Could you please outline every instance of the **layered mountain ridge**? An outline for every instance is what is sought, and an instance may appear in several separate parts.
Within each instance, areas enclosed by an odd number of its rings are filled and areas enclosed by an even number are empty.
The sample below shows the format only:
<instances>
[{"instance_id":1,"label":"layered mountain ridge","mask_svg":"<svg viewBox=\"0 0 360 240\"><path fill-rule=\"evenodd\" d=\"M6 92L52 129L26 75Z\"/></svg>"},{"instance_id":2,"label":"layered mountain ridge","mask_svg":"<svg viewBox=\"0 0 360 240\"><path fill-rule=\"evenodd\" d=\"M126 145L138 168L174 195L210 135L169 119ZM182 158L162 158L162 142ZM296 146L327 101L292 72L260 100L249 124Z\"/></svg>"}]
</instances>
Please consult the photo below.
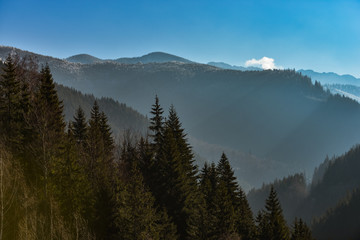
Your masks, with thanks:
<instances>
[{"instance_id":1,"label":"layered mountain ridge","mask_svg":"<svg viewBox=\"0 0 360 240\"><path fill-rule=\"evenodd\" d=\"M130 64L105 61L89 64L73 63L63 60L25 52L18 49L1 47L0 57L5 58L7 54L16 52L21 56L32 55L42 64L48 63L57 82L66 86L72 87L85 93L92 93L96 97L110 97L131 107L147 115L157 93L163 106L166 111L170 104L174 104L184 125L192 139L208 149L218 147L216 153L208 154L202 157L211 161L218 159L222 148L228 152L237 152L231 160L239 180L251 186L260 186L263 181L268 182L277 178L304 171L310 174L326 155L341 154L360 141L360 111L359 104L347 98L333 95L326 91L318 84L313 84L311 79L291 70L241 71L224 69L204 64L178 62L180 61L142 63ZM211 152L202 150L195 145L194 152Z\"/></svg>"}]
</instances>

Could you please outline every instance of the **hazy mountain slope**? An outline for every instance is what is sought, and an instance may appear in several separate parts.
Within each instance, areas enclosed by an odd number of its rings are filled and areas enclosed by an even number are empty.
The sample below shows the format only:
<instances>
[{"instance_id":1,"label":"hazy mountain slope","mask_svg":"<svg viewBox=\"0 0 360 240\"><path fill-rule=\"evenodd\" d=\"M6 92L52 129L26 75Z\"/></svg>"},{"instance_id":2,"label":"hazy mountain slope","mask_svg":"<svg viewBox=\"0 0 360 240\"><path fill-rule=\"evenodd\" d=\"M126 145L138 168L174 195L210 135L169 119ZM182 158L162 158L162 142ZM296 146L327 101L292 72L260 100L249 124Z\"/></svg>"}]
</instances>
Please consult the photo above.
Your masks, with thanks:
<instances>
[{"instance_id":1,"label":"hazy mountain slope","mask_svg":"<svg viewBox=\"0 0 360 240\"><path fill-rule=\"evenodd\" d=\"M354 77L354 76L346 74L347 75L341 75L331 72L326 73L324 72L322 73L316 72L312 70L305 70L301 69L297 71L304 75L308 76L314 80L318 81L322 84L347 84L351 85L360 86L360 79Z\"/></svg>"},{"instance_id":2,"label":"hazy mountain slope","mask_svg":"<svg viewBox=\"0 0 360 240\"><path fill-rule=\"evenodd\" d=\"M322 85L331 84L351 85L360 86L360 79L348 74L342 75L337 74L332 72L323 72L323 73L312 71L314 70L307 70L301 69L296 72L298 72L309 77L314 81L319 81ZM215 66L224 69L238 70L242 71L257 70L262 71L263 69L255 67L245 67L232 65L222 62L209 62L208 65Z\"/></svg>"},{"instance_id":3,"label":"hazy mountain slope","mask_svg":"<svg viewBox=\"0 0 360 240\"><path fill-rule=\"evenodd\" d=\"M250 182L254 186L260 186L259 180L268 182L274 179L305 170L310 173L328 153L330 155L343 153L360 140L360 105L348 99L330 95L318 85L312 85L311 80L293 71L238 71L221 69L207 65L177 63L122 64L111 62L88 64L76 64L50 58L50 65L56 81L94 95L111 97L138 110L143 114L147 114L154 100L155 93L159 95L161 103L165 109L173 102L189 135L203 142L243 152L250 152L259 159L263 159L266 167L257 167L258 162L251 162L246 166L235 163L243 161L236 159L231 160L235 168L258 169L252 175L267 177ZM237 176L242 180L250 181L241 176Z\"/></svg>"},{"instance_id":4,"label":"hazy mountain slope","mask_svg":"<svg viewBox=\"0 0 360 240\"><path fill-rule=\"evenodd\" d=\"M252 189L247 195L248 200L251 207L255 215L256 213L264 207L265 201L267 199L270 192L271 185L273 185L275 190L276 190L282 207L284 216L290 225L296 215L297 209L307 196L306 180L304 174L296 174L291 176L286 177L280 180L276 180L270 184L263 185L260 189Z\"/></svg>"},{"instance_id":5,"label":"hazy mountain slope","mask_svg":"<svg viewBox=\"0 0 360 240\"><path fill-rule=\"evenodd\" d=\"M349 98L353 99L358 102L360 102L360 87L358 86L351 85L347 84L328 84L324 86L327 90L328 88L330 92L334 94L338 94L343 95Z\"/></svg>"},{"instance_id":6,"label":"hazy mountain slope","mask_svg":"<svg viewBox=\"0 0 360 240\"><path fill-rule=\"evenodd\" d=\"M314 237L318 240L322 240L331 239L335 240L350 239L359 239L360 237L360 197L360 190L356 189L350 194L339 202L334 208L330 209L320 218L315 221L312 225L312 229Z\"/></svg>"},{"instance_id":7,"label":"hazy mountain slope","mask_svg":"<svg viewBox=\"0 0 360 240\"><path fill-rule=\"evenodd\" d=\"M232 65L222 62L209 62L206 64L217 67L224 69L235 70L245 71L249 71L256 70L260 71L264 70L262 68L252 67L244 67L240 66Z\"/></svg>"},{"instance_id":8,"label":"hazy mountain slope","mask_svg":"<svg viewBox=\"0 0 360 240\"><path fill-rule=\"evenodd\" d=\"M89 119L90 116L90 112L95 100L98 102L101 111L103 111L107 116L113 132L114 137L118 137L120 133L126 130L130 130L141 133L146 133L148 124L148 120L142 115L136 111L129 107L124 104L109 98L96 98L92 95L85 95L80 92L70 88L60 85L56 85L56 90L57 88L59 98L63 101L65 118L67 121L72 120L76 110L80 105Z\"/></svg>"},{"instance_id":9,"label":"hazy mountain slope","mask_svg":"<svg viewBox=\"0 0 360 240\"><path fill-rule=\"evenodd\" d=\"M342 156L332 159L327 168L321 180L317 184L313 184L307 198L299 209L297 213L309 222L313 216L320 216L326 213L329 208L335 207L337 203L349 193L360 186L360 177L359 173L360 165L360 146L356 146Z\"/></svg>"},{"instance_id":10,"label":"hazy mountain slope","mask_svg":"<svg viewBox=\"0 0 360 240\"><path fill-rule=\"evenodd\" d=\"M311 86L310 81L294 73L279 71L244 72L214 69L208 66L195 64L178 64L174 63L154 64L118 65L110 63L86 65L81 69L84 75L73 77L80 79L73 83L76 88L91 92L99 96L109 96L129 104L143 113L147 113L153 101L154 95L158 94L166 109L170 102L175 105L189 133L200 140L246 152L250 151L265 158L276 160L283 163L282 167L274 169L274 176L285 175L303 170L312 171L313 167L327 154L333 154L343 152L359 140L359 135L352 128L359 129L359 106L348 100L330 96L321 90Z\"/></svg>"},{"instance_id":11,"label":"hazy mountain slope","mask_svg":"<svg viewBox=\"0 0 360 240\"><path fill-rule=\"evenodd\" d=\"M249 192L247 196L250 204L255 213L262 208L270 190L270 186L273 184L277 192L283 209L284 215L288 221L296 217L300 217L312 225L313 232L316 239L332 239L336 240L347 239L359 239L360 219L359 215L360 207L360 193L359 189L360 183L360 177L359 173L360 163L360 145L354 147L340 157L326 158L324 162L315 170L312 184L307 187L304 176L299 174L275 181L270 184L264 185L259 189L254 189Z\"/></svg>"}]
</instances>

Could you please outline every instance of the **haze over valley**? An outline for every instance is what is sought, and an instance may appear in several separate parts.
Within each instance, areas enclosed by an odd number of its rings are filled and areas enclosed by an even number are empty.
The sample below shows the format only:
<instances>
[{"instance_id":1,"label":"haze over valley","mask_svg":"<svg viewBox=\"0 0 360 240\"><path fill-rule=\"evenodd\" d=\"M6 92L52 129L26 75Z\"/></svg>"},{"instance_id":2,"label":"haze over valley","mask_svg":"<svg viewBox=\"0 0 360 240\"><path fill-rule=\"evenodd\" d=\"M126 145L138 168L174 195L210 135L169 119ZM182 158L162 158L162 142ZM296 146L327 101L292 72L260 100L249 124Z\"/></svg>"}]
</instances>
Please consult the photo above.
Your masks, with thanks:
<instances>
[{"instance_id":1,"label":"haze over valley","mask_svg":"<svg viewBox=\"0 0 360 240\"><path fill-rule=\"evenodd\" d=\"M48 1L0 1L0 240L221 240L327 240L360 239L360 30L360 2L355 0L305 1L188 1L145 1Z\"/></svg>"}]
</instances>

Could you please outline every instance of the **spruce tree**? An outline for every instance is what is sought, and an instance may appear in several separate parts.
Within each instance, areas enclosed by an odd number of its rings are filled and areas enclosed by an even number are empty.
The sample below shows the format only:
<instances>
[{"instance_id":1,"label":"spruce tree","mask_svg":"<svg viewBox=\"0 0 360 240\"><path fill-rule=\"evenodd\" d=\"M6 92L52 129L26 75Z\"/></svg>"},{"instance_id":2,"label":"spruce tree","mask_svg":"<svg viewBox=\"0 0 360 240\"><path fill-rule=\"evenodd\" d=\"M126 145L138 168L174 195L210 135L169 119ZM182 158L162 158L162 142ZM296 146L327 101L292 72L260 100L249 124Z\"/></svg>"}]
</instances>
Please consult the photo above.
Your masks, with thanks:
<instances>
[{"instance_id":1,"label":"spruce tree","mask_svg":"<svg viewBox=\"0 0 360 240\"><path fill-rule=\"evenodd\" d=\"M163 142L159 154L159 159L156 164L159 166L161 183L162 189L159 191L167 193L164 197L158 196L163 206L165 206L176 225L181 239L195 239L199 238L199 232L200 212L203 211L201 203L201 195L197 184L196 167L193 163L194 162L191 150L187 143L179 120L173 108L170 108L169 117L165 125L163 132Z\"/></svg>"},{"instance_id":2,"label":"spruce tree","mask_svg":"<svg viewBox=\"0 0 360 240\"><path fill-rule=\"evenodd\" d=\"M41 201L39 208L45 219L44 231L48 234L49 238L54 238L54 210L55 212L54 200L50 186L51 180L51 175L53 168L60 159L63 147L64 147L65 129L65 124L63 116L63 106L58 97L52 75L48 66L46 65L41 71L39 76L40 80L40 84L39 88L35 94L33 107L29 117L34 134L34 139L31 144L30 148L34 157L35 161L33 162L36 169L33 171L35 178L31 179L34 184L43 189L38 196Z\"/></svg>"},{"instance_id":3,"label":"spruce tree","mask_svg":"<svg viewBox=\"0 0 360 240\"><path fill-rule=\"evenodd\" d=\"M4 74L1 75L0 82L0 127L1 135L6 138L4 142L16 153L20 146L21 142L23 138L21 130L24 120L24 109L25 107L22 103L22 94L20 82L17 76L16 71L16 65L13 61L12 57L9 55L6 60L3 68Z\"/></svg>"},{"instance_id":4,"label":"spruce tree","mask_svg":"<svg viewBox=\"0 0 360 240\"><path fill-rule=\"evenodd\" d=\"M112 142L106 116L102 114L96 101L95 101L91 111L88 130L86 140L86 146L85 150L86 154L86 161L84 164L96 196L95 207L95 218L92 222L97 238L104 239L110 238L115 232L113 209L115 204L113 195L112 184L114 180L114 167L113 144L104 145L107 143Z\"/></svg>"},{"instance_id":5,"label":"spruce tree","mask_svg":"<svg viewBox=\"0 0 360 240\"><path fill-rule=\"evenodd\" d=\"M82 108L79 105L79 107L76 111L74 118L74 120L72 123L72 130L74 137L76 141L80 146L84 146L86 138L87 132L87 124L85 114Z\"/></svg>"},{"instance_id":6,"label":"spruce tree","mask_svg":"<svg viewBox=\"0 0 360 240\"><path fill-rule=\"evenodd\" d=\"M231 195L227 189L227 187L224 181L220 180L219 181L218 186L219 196L218 200L219 212L217 217L218 219L218 229L221 237L225 237L230 235L236 232L236 210L231 198Z\"/></svg>"},{"instance_id":7,"label":"spruce tree","mask_svg":"<svg viewBox=\"0 0 360 240\"><path fill-rule=\"evenodd\" d=\"M269 196L266 200L265 209L263 216L261 234L263 238L260 239L274 240L283 239L285 240L290 239L289 233L289 229L283 216L282 209L279 201L277 197L277 194L272 185Z\"/></svg>"},{"instance_id":8,"label":"spruce tree","mask_svg":"<svg viewBox=\"0 0 360 240\"><path fill-rule=\"evenodd\" d=\"M62 211L63 215L67 221L72 223L75 221L74 217L78 214L87 220L91 220L94 216L94 204L95 197L93 189L89 181L85 170L81 165L79 161L80 157L74 134L72 131L72 126L69 126L67 135L61 157L57 161L53 163L52 180L53 178L52 185L53 191Z\"/></svg>"},{"instance_id":9,"label":"spruce tree","mask_svg":"<svg viewBox=\"0 0 360 240\"><path fill-rule=\"evenodd\" d=\"M256 228L254 220L252 211L247 199L246 196L245 192L240 188L239 187L238 194L238 202L236 208L236 231L241 237L241 239L248 240L255 239L256 232Z\"/></svg>"},{"instance_id":10,"label":"spruce tree","mask_svg":"<svg viewBox=\"0 0 360 240\"><path fill-rule=\"evenodd\" d=\"M142 176L135 163L130 171L130 177L123 188L119 190L116 196L117 209L115 216L115 222L119 232L117 237L120 239L138 240L147 239L160 239L159 236L158 216L154 204L154 200L150 192L145 189Z\"/></svg>"},{"instance_id":11,"label":"spruce tree","mask_svg":"<svg viewBox=\"0 0 360 240\"><path fill-rule=\"evenodd\" d=\"M100 115L100 120L99 124L100 130L102 134L103 141L104 147L104 155L107 156L108 156L108 162L110 165L113 159L113 151L115 146L114 144L114 140L112 136L111 128L108 122L108 119L104 112L101 112Z\"/></svg>"},{"instance_id":12,"label":"spruce tree","mask_svg":"<svg viewBox=\"0 0 360 240\"><path fill-rule=\"evenodd\" d=\"M150 124L149 128L152 133L151 136L153 139L155 149L156 147L155 151L157 151L161 142L162 138L162 134L163 128L164 119L162 115L164 111L163 110L159 103L159 99L157 95L156 94L155 100L155 104L153 105L150 113L153 115L151 119L150 117Z\"/></svg>"},{"instance_id":13,"label":"spruce tree","mask_svg":"<svg viewBox=\"0 0 360 240\"><path fill-rule=\"evenodd\" d=\"M59 157L65 134L65 124L63 114L63 106L58 97L52 75L47 64L40 72L40 85L38 90L35 94L34 105L31 115L31 124L36 136L34 143L33 141L34 149L41 150L35 153L39 162L39 166L41 166L41 173L46 186L47 178L51 170L50 168L53 161L56 161L56 158Z\"/></svg>"},{"instance_id":14,"label":"spruce tree","mask_svg":"<svg viewBox=\"0 0 360 240\"><path fill-rule=\"evenodd\" d=\"M255 232L255 225L251 209L247 200L245 194L238 184L235 176L228 159L224 152L222 154L220 160L217 166L217 171L219 175L220 187L225 189L221 189L224 193L223 198L227 197L231 199L229 203L233 206L222 207L226 210L227 208L229 221L228 228L229 230L234 223L234 231L244 239L253 239ZM224 199L222 204L228 203L228 200ZM231 213L233 210L233 216Z\"/></svg>"},{"instance_id":15,"label":"spruce tree","mask_svg":"<svg viewBox=\"0 0 360 240\"><path fill-rule=\"evenodd\" d=\"M143 174L144 180L145 185L151 189L151 184L153 180L152 177L153 172L152 171L152 167L153 153L151 148L151 144L149 142L147 138L145 138L141 137L138 143L139 161L139 168Z\"/></svg>"},{"instance_id":16,"label":"spruce tree","mask_svg":"<svg viewBox=\"0 0 360 240\"><path fill-rule=\"evenodd\" d=\"M232 203L235 206L237 204L238 198L238 189L239 187L235 176L228 159L224 152L222 154L220 160L217 166L217 171L219 175L220 180L222 181L226 190L230 196Z\"/></svg>"},{"instance_id":17,"label":"spruce tree","mask_svg":"<svg viewBox=\"0 0 360 240\"><path fill-rule=\"evenodd\" d=\"M188 143L186 137L187 136L184 132L184 130L181 125L179 118L173 105L171 105L170 108L168 118L166 122L166 127L170 129L171 129L177 145L180 151L182 164L189 177L192 178L196 179L197 171L197 167L194 163L195 161L191 146Z\"/></svg>"},{"instance_id":18,"label":"spruce tree","mask_svg":"<svg viewBox=\"0 0 360 240\"><path fill-rule=\"evenodd\" d=\"M219 207L219 198L218 177L215 164L213 163L209 166L207 161L201 171L200 178L200 189L203 195L205 203L205 215L203 219L202 227L203 237L202 239L219 239L220 236L219 231L219 226L218 228L220 210Z\"/></svg>"},{"instance_id":19,"label":"spruce tree","mask_svg":"<svg viewBox=\"0 0 360 240\"><path fill-rule=\"evenodd\" d=\"M177 228L177 231L181 239L195 239L199 238L199 225L202 208L201 203L201 195L197 183L196 168L193 163L193 157L191 150L186 141L181 125L175 112L171 108L168 121L163 123L162 111L157 98L152 113L155 115L151 118L152 124L149 129L153 131L154 144L153 145L153 157L151 161L152 177L151 190L155 197L157 206L161 208L165 208L170 217L174 222Z\"/></svg>"},{"instance_id":20,"label":"spruce tree","mask_svg":"<svg viewBox=\"0 0 360 240\"><path fill-rule=\"evenodd\" d=\"M295 218L293 226L291 233L291 240L313 240L311 231L307 225L301 218L299 219Z\"/></svg>"}]
</instances>

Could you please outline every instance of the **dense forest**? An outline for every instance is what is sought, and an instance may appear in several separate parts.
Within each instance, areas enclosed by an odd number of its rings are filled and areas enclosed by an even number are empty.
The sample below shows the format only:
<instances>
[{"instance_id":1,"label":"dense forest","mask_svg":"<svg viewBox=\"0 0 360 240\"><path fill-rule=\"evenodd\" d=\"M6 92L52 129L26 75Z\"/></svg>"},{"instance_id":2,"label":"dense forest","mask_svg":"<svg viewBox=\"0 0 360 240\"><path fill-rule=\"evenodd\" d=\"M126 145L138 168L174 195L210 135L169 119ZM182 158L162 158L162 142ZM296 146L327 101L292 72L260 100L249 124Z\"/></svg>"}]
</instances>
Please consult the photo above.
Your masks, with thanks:
<instances>
[{"instance_id":1,"label":"dense forest","mask_svg":"<svg viewBox=\"0 0 360 240\"><path fill-rule=\"evenodd\" d=\"M63 104L59 99L49 66L43 66L40 71L26 61L16 61L9 56L2 67L0 86L0 151L1 155L0 170L0 239L275 239L312 239L310 230L302 219L295 219L290 225L285 221L275 188L271 187L263 209L254 217L244 192L238 184L227 157L224 152L217 163L206 164L199 170L195 164L192 150L175 109L172 105L166 118L157 96L152 107L148 136L137 137L128 132L124 132L123 141L119 144L115 143L107 117L95 100L88 117L82 108L77 109L71 121L65 122Z\"/></svg>"}]
</instances>

